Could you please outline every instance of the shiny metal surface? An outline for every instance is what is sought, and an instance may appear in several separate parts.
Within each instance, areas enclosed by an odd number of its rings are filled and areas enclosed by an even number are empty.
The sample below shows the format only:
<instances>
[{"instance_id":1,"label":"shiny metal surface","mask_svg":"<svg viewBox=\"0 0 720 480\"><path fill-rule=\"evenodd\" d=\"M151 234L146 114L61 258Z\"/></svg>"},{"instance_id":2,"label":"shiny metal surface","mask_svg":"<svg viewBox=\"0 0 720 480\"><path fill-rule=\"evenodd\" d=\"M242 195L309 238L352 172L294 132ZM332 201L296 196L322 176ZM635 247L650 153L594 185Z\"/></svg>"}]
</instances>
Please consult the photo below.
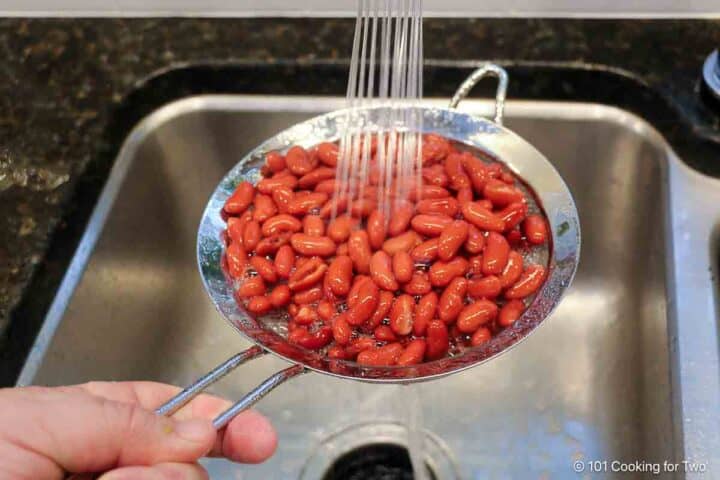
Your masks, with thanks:
<instances>
[{"instance_id":1,"label":"shiny metal surface","mask_svg":"<svg viewBox=\"0 0 720 480\"><path fill-rule=\"evenodd\" d=\"M334 141L342 135L348 121L365 125L371 131L381 128L388 116L389 107L372 107L353 110L351 115L345 110L337 110L297 124L276 134L245 155L223 178L211 195L200 221L197 244L198 265L205 289L218 310L241 334L279 356L321 373L373 382L407 382L433 379L460 371L497 357L523 340L539 326L557 306L572 281L579 260L580 246L580 229L577 211L571 194L557 171L539 151L516 134L489 120L457 110L433 107L409 107L421 120L423 132L437 134L483 151L503 161L530 185L540 206L546 213L551 234L551 247L547 257L548 276L520 319L481 346L467 349L451 357L410 366L376 367L363 366L351 361L326 358L324 353L308 350L288 342L285 338L287 318L270 315L256 319L238 305L232 283L221 268L221 259L225 249L224 236L227 222L220 216L223 206L241 180L258 181L266 152L283 151L294 145L310 147L325 141ZM496 118L502 118L502 107L507 79L500 67L490 65L476 71L460 89L451 102L456 105L478 79L489 72L501 76L496 109Z\"/></svg>"},{"instance_id":2,"label":"shiny metal surface","mask_svg":"<svg viewBox=\"0 0 720 480\"><path fill-rule=\"evenodd\" d=\"M647 123L620 110L596 105L508 101L505 122L548 157L574 192L583 228L583 259L572 287L546 324L518 348L487 364L437 381L408 386L372 385L313 374L283 385L256 407L272 418L280 433L281 445L273 460L258 466L236 466L220 460L206 461L214 478L295 479L317 447L351 425L377 421L406 422L413 401L422 407L421 427L443 442L463 478L579 478L572 469L573 460L678 461L685 459L708 464L704 475L666 475L662 478L716 478L720 464L720 374L718 359L717 301L709 267L711 255L716 255L720 217L720 182L688 170ZM81 246L20 379L20 384L63 384L96 379L148 379L185 385L208 367L251 345L219 319L197 276L194 258L197 222L208 197L227 170L263 139L308 117L339 107L342 99L226 96L193 98L172 104L151 116L128 142L136 145L133 156L116 165ZM268 376L289 364L269 356L257 359L211 389L233 400L241 397ZM462 108L485 116L493 111L491 102L465 102ZM647 478L644 474L607 474L604 478Z\"/></svg>"},{"instance_id":3,"label":"shiny metal surface","mask_svg":"<svg viewBox=\"0 0 720 480\"><path fill-rule=\"evenodd\" d=\"M508 84L508 73L502 68L493 64L487 64L475 70L461 85L451 99L449 106L450 110L458 107L460 102L466 98L474 86L481 80L489 75L497 77L498 81L498 85L496 93L495 110L493 117L493 121L499 125L503 124L504 109Z\"/></svg>"},{"instance_id":4,"label":"shiny metal surface","mask_svg":"<svg viewBox=\"0 0 720 480\"><path fill-rule=\"evenodd\" d=\"M703 78L708 89L716 98L720 99L720 65L718 62L718 50L714 50L705 60L703 67Z\"/></svg>"}]
</instances>

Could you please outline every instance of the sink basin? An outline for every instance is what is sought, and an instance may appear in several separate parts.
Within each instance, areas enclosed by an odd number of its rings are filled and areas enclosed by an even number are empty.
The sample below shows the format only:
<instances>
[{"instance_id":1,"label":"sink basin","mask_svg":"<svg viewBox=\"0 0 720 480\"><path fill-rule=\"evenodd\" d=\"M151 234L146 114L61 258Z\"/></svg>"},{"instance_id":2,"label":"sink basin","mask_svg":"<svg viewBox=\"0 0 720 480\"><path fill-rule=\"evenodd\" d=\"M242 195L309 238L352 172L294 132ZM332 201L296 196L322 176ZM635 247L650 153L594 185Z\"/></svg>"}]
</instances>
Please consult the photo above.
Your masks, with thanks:
<instances>
[{"instance_id":1,"label":"sink basin","mask_svg":"<svg viewBox=\"0 0 720 480\"><path fill-rule=\"evenodd\" d=\"M720 456L720 380L715 291L709 270L720 224L720 181L702 176L681 163L653 127L628 112L600 105L540 102L508 102L505 123L536 146L556 166L574 194L582 224L582 258L575 281L553 316L526 342L490 363L443 379L409 387L368 385L311 373L282 386L256 407L274 421L282 439L276 456L261 466L238 466L218 459L205 462L213 478L316 478L323 465L349 448L342 431L359 444L387 440L389 425L411 424L438 453L427 461L447 478L577 478L575 461L591 476L592 460L607 461L606 478L645 478L655 463L691 461L701 472L685 472L684 464L664 478L710 478ZM169 104L146 118L125 142L78 250L22 372L19 384L57 385L95 380L147 379L185 385L232 354L250 346L214 310L202 287L195 262L195 239L200 215L216 183L245 153L276 132L308 117L343 106L339 98L220 95L192 97ZM268 356L244 366L214 387L214 392L235 400L287 362ZM465 101L462 109L488 116L493 108L489 102ZM646 469L629 473L610 470L637 460Z\"/></svg>"}]
</instances>

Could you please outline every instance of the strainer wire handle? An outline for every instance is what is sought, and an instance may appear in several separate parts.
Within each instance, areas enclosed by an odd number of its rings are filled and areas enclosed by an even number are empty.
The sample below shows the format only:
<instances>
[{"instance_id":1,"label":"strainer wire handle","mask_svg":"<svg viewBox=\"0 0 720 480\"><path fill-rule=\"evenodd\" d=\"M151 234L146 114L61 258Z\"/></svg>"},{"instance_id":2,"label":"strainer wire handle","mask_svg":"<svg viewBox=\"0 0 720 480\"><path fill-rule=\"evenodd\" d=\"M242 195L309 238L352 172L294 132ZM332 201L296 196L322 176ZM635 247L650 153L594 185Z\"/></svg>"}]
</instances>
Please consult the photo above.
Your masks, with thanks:
<instances>
[{"instance_id":1,"label":"strainer wire handle","mask_svg":"<svg viewBox=\"0 0 720 480\"><path fill-rule=\"evenodd\" d=\"M157 415L169 416L173 414L209 387L244 363L266 353L260 346L254 346L231 357L200 378L155 410ZM213 421L213 425L216 429L220 429L227 425L236 415L249 408L282 383L306 371L301 365L294 365L272 375L226 410L218 415Z\"/></svg>"},{"instance_id":2,"label":"strainer wire handle","mask_svg":"<svg viewBox=\"0 0 720 480\"><path fill-rule=\"evenodd\" d=\"M449 107L454 110L464 98L465 99L474 86L482 79L488 76L493 76L498 78L498 87L496 93L494 122L501 126L503 122L504 107L508 83L508 74L503 68L495 64L488 63L477 69L461 84L452 98Z\"/></svg>"}]
</instances>

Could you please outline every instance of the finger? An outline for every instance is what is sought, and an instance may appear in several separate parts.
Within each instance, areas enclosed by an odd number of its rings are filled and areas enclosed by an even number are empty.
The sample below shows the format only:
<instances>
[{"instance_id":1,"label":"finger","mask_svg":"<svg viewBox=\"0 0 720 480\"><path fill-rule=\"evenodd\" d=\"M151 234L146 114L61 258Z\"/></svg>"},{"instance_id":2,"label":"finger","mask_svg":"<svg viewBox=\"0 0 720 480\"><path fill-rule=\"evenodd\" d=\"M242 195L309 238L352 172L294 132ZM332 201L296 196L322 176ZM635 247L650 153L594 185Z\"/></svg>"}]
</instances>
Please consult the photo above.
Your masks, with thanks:
<instances>
[{"instance_id":1,"label":"finger","mask_svg":"<svg viewBox=\"0 0 720 480\"><path fill-rule=\"evenodd\" d=\"M217 435L210 422L206 418L183 421L161 417L136 405L113 401L87 394L77 389L39 389L26 388L13 390L8 397L9 405L18 405L22 415L4 410L0 424L6 423L10 428L3 427L3 434L14 444L53 460L67 471L75 472L92 471L103 471L116 466L145 465L166 462L194 462L210 451Z\"/></svg>"},{"instance_id":2,"label":"finger","mask_svg":"<svg viewBox=\"0 0 720 480\"><path fill-rule=\"evenodd\" d=\"M145 466L135 467L127 467L116 469L101 476L98 480L208 480L208 475L205 469L197 464L169 463L164 463L149 467Z\"/></svg>"},{"instance_id":3,"label":"finger","mask_svg":"<svg viewBox=\"0 0 720 480\"><path fill-rule=\"evenodd\" d=\"M221 431L211 452L212 456L222 456L236 462L247 463L260 463L271 457L277 447L277 435L271 423L261 414L253 410L249 410L241 413L233 419L225 429Z\"/></svg>"},{"instance_id":4,"label":"finger","mask_svg":"<svg viewBox=\"0 0 720 480\"><path fill-rule=\"evenodd\" d=\"M277 447L277 435L270 422L258 412L250 410L239 414L228 426L220 432L210 455L226 457L231 460L243 463L259 463L272 456ZM77 386L90 393L113 400L139 404L152 410L178 393L180 389L170 385L153 382L92 382ZM177 419L203 418L212 419L231 406L231 402L212 395L202 394L172 416Z\"/></svg>"},{"instance_id":5,"label":"finger","mask_svg":"<svg viewBox=\"0 0 720 480\"><path fill-rule=\"evenodd\" d=\"M93 395L115 401L137 404L148 410L155 410L179 392L180 388L162 383L134 381L136 382L91 382L75 386ZM201 394L173 415L177 419L203 418L212 419L232 405L231 402L212 395Z\"/></svg>"}]
</instances>

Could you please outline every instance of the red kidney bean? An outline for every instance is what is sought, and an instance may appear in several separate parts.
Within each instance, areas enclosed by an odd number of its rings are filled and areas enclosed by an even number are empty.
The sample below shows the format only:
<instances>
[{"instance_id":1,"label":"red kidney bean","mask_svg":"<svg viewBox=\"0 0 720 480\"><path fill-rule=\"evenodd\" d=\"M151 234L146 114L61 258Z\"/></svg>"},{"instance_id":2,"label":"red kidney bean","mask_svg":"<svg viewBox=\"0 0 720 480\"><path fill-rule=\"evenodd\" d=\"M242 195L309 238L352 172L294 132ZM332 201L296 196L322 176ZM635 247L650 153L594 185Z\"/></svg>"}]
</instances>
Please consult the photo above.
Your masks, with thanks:
<instances>
[{"instance_id":1,"label":"red kidney bean","mask_svg":"<svg viewBox=\"0 0 720 480\"><path fill-rule=\"evenodd\" d=\"M419 190L414 188L410 190L408 196L409 200L414 201L425 199L435 199L442 198L450 196L450 192L441 186L432 184L430 185L422 185Z\"/></svg>"},{"instance_id":2,"label":"red kidney bean","mask_svg":"<svg viewBox=\"0 0 720 480\"><path fill-rule=\"evenodd\" d=\"M353 331L351 326L347 321L347 314L343 313L334 318L332 322L332 327L333 335L335 342L341 345L346 345L350 342L352 335Z\"/></svg>"},{"instance_id":3,"label":"red kidney bean","mask_svg":"<svg viewBox=\"0 0 720 480\"><path fill-rule=\"evenodd\" d=\"M420 244L411 250L410 254L413 260L417 262L428 262L432 261L437 257L438 253L438 249L439 239L435 238L426 241Z\"/></svg>"},{"instance_id":4,"label":"red kidney bean","mask_svg":"<svg viewBox=\"0 0 720 480\"><path fill-rule=\"evenodd\" d=\"M297 325L311 325L316 322L319 318L316 311L314 307L306 304L301 304L295 316L294 314L294 319Z\"/></svg>"},{"instance_id":5,"label":"red kidney bean","mask_svg":"<svg viewBox=\"0 0 720 480\"><path fill-rule=\"evenodd\" d=\"M232 195L225 202L223 209L226 213L233 215L238 215L244 212L253 202L255 191L253 185L248 182L244 181L239 183Z\"/></svg>"},{"instance_id":6,"label":"red kidney bean","mask_svg":"<svg viewBox=\"0 0 720 480\"><path fill-rule=\"evenodd\" d=\"M399 357L397 361L397 365L413 365L421 363L425 354L426 348L426 341L422 339L414 339L408 343L403 352Z\"/></svg>"},{"instance_id":7,"label":"red kidney bean","mask_svg":"<svg viewBox=\"0 0 720 480\"><path fill-rule=\"evenodd\" d=\"M413 217L411 223L412 229L423 235L430 236L438 236L442 234L443 230L447 228L453 221L452 217L445 215L427 215L421 214Z\"/></svg>"},{"instance_id":8,"label":"red kidney bean","mask_svg":"<svg viewBox=\"0 0 720 480\"><path fill-rule=\"evenodd\" d=\"M482 264L483 262L481 254L473 256L468 259L469 267L468 272L472 275L482 275Z\"/></svg>"},{"instance_id":9,"label":"red kidney bean","mask_svg":"<svg viewBox=\"0 0 720 480\"><path fill-rule=\"evenodd\" d=\"M291 215L287 214L279 214L267 220L263 223L261 231L263 235L267 237L278 234L288 232L296 233L302 229L302 222Z\"/></svg>"},{"instance_id":10,"label":"red kidney bean","mask_svg":"<svg viewBox=\"0 0 720 480\"><path fill-rule=\"evenodd\" d=\"M254 220L250 220L246 225L243 234L243 246L249 251L254 250L261 238L261 232L259 223Z\"/></svg>"},{"instance_id":11,"label":"red kidney bean","mask_svg":"<svg viewBox=\"0 0 720 480\"><path fill-rule=\"evenodd\" d=\"M406 283L411 280L414 269L414 262L410 254L404 251L399 251L392 256L392 269L396 280L400 283Z\"/></svg>"},{"instance_id":12,"label":"red kidney bean","mask_svg":"<svg viewBox=\"0 0 720 480\"><path fill-rule=\"evenodd\" d=\"M524 222L523 227L528 242L534 245L539 245L546 242L548 234L547 229L547 224L542 216L536 214L527 216Z\"/></svg>"},{"instance_id":13,"label":"red kidney bean","mask_svg":"<svg viewBox=\"0 0 720 480\"><path fill-rule=\"evenodd\" d=\"M289 287L285 284L281 284L274 287L272 291L268 296L269 299L274 308L279 308L287 305L290 301L290 295L291 295Z\"/></svg>"},{"instance_id":14,"label":"red kidney bean","mask_svg":"<svg viewBox=\"0 0 720 480\"><path fill-rule=\"evenodd\" d=\"M435 134L426 134L423 139L422 148L422 162L424 166L442 160L447 156L451 149L450 143L447 139Z\"/></svg>"},{"instance_id":15,"label":"red kidney bean","mask_svg":"<svg viewBox=\"0 0 720 480\"><path fill-rule=\"evenodd\" d=\"M273 254L281 247L289 242L291 234L291 232L285 232L283 233L275 234L264 238L259 242L255 249L255 253L259 255L268 255Z\"/></svg>"},{"instance_id":16,"label":"red kidney bean","mask_svg":"<svg viewBox=\"0 0 720 480\"><path fill-rule=\"evenodd\" d=\"M327 228L327 234L331 239L337 243L345 242L350 236L353 229L357 224L357 219L344 215L338 217L331 222L330 223Z\"/></svg>"},{"instance_id":17,"label":"red kidney bean","mask_svg":"<svg viewBox=\"0 0 720 480\"><path fill-rule=\"evenodd\" d=\"M365 275L357 275L354 279L350 290L347 297L347 303L350 308L354 307L357 302L359 295L360 289L364 283L368 282L372 282L369 276Z\"/></svg>"},{"instance_id":18,"label":"red kidney bean","mask_svg":"<svg viewBox=\"0 0 720 480\"><path fill-rule=\"evenodd\" d=\"M486 245L483 254L483 274L488 275L498 275L502 273L508 261L510 251L510 247L505 237L498 233L491 231L486 239Z\"/></svg>"},{"instance_id":19,"label":"red kidney bean","mask_svg":"<svg viewBox=\"0 0 720 480\"><path fill-rule=\"evenodd\" d=\"M285 159L280 153L275 151L271 151L266 154L266 158L265 162L267 167L269 171L273 173L277 173L285 169L286 165Z\"/></svg>"},{"instance_id":20,"label":"red kidney bean","mask_svg":"<svg viewBox=\"0 0 720 480\"><path fill-rule=\"evenodd\" d=\"M405 201L393 209L387 228L387 233L391 238L401 234L407 229L413 214L413 207Z\"/></svg>"},{"instance_id":21,"label":"red kidney bean","mask_svg":"<svg viewBox=\"0 0 720 480\"><path fill-rule=\"evenodd\" d=\"M484 197L492 202L495 207L503 207L512 203L524 200L524 194L518 189L500 180L491 179L487 181L483 190Z\"/></svg>"},{"instance_id":22,"label":"red kidney bean","mask_svg":"<svg viewBox=\"0 0 720 480\"><path fill-rule=\"evenodd\" d=\"M468 295L474 298L488 298L493 299L499 295L502 290L502 285L499 278L493 274L488 276L479 278L471 278L468 282Z\"/></svg>"},{"instance_id":23,"label":"red kidney bean","mask_svg":"<svg viewBox=\"0 0 720 480\"><path fill-rule=\"evenodd\" d=\"M387 239L383 244L382 249L389 255L393 255L398 252L403 251L409 252L411 250L422 242L422 238L413 230L409 230L398 236Z\"/></svg>"},{"instance_id":24,"label":"red kidney bean","mask_svg":"<svg viewBox=\"0 0 720 480\"><path fill-rule=\"evenodd\" d=\"M345 350L345 349L337 345L335 345L328 348L327 353L327 358L334 360L345 360L349 359L349 356Z\"/></svg>"},{"instance_id":25,"label":"red kidney bean","mask_svg":"<svg viewBox=\"0 0 720 480\"><path fill-rule=\"evenodd\" d=\"M429 280L432 286L439 287L443 287L449 284L454 278L463 276L467 273L469 266L468 261L461 257L457 257L448 262L440 261L435 262L429 269Z\"/></svg>"},{"instance_id":26,"label":"red kidney bean","mask_svg":"<svg viewBox=\"0 0 720 480\"><path fill-rule=\"evenodd\" d=\"M339 183L336 179L332 178L332 179L323 180L318 183L314 188L315 193L316 192L326 193L332 196L336 190Z\"/></svg>"},{"instance_id":27,"label":"red kidney bean","mask_svg":"<svg viewBox=\"0 0 720 480\"><path fill-rule=\"evenodd\" d=\"M348 253L353 262L356 272L364 274L369 273L370 260L372 255L367 232L363 230L358 230L351 233L348 242Z\"/></svg>"},{"instance_id":28,"label":"red kidney bean","mask_svg":"<svg viewBox=\"0 0 720 480\"><path fill-rule=\"evenodd\" d=\"M449 179L445 173L442 165L437 164L429 167L423 168L422 175L424 181L433 186L441 187L445 187L449 184Z\"/></svg>"},{"instance_id":29,"label":"red kidney bean","mask_svg":"<svg viewBox=\"0 0 720 480\"><path fill-rule=\"evenodd\" d=\"M311 155L309 155L307 151L301 147L297 146L293 146L286 152L285 159L289 171L296 175L301 176L310 173L317 165L318 159Z\"/></svg>"},{"instance_id":30,"label":"red kidney bean","mask_svg":"<svg viewBox=\"0 0 720 480\"><path fill-rule=\"evenodd\" d=\"M480 327L472 334L470 342L471 346L475 347L483 344L487 342L491 339L492 335L491 331L485 327Z\"/></svg>"},{"instance_id":31,"label":"red kidney bean","mask_svg":"<svg viewBox=\"0 0 720 480\"><path fill-rule=\"evenodd\" d=\"M294 291L301 291L314 285L320 281L327 270L328 266L318 257L312 257L301 266L298 267L291 275L288 282L289 288Z\"/></svg>"},{"instance_id":32,"label":"red kidney bean","mask_svg":"<svg viewBox=\"0 0 720 480\"><path fill-rule=\"evenodd\" d=\"M466 306L458 315L456 324L461 333L473 333L481 326L492 321L497 317L498 311L497 305L492 301L484 299L480 299Z\"/></svg>"},{"instance_id":33,"label":"red kidney bean","mask_svg":"<svg viewBox=\"0 0 720 480\"><path fill-rule=\"evenodd\" d=\"M295 215L306 215L316 209L319 214L319 209L328 201L328 194L322 193L312 192L304 195L295 195L288 205L288 213Z\"/></svg>"},{"instance_id":34,"label":"red kidney bean","mask_svg":"<svg viewBox=\"0 0 720 480\"><path fill-rule=\"evenodd\" d=\"M335 209L335 214L340 215L346 212L348 204L348 200L347 197L342 197L338 198L332 198L320 208L320 216L325 219L330 218L333 213L333 209Z\"/></svg>"},{"instance_id":35,"label":"red kidney bean","mask_svg":"<svg viewBox=\"0 0 720 480\"><path fill-rule=\"evenodd\" d=\"M337 164L339 152L339 148L336 144L328 142L324 142L317 146L317 155L320 161L326 165L334 168Z\"/></svg>"},{"instance_id":36,"label":"red kidney bean","mask_svg":"<svg viewBox=\"0 0 720 480\"><path fill-rule=\"evenodd\" d=\"M463 216L466 220L482 230L501 232L505 229L505 223L502 218L490 211L484 208L476 202L468 202L462 206L462 212Z\"/></svg>"},{"instance_id":37,"label":"red kidney bean","mask_svg":"<svg viewBox=\"0 0 720 480\"><path fill-rule=\"evenodd\" d=\"M298 179L298 188L307 189L317 186L320 182L332 179L335 177L335 169L324 167L319 167L304 175ZM331 193L330 191L325 193Z\"/></svg>"},{"instance_id":38,"label":"red kidney bean","mask_svg":"<svg viewBox=\"0 0 720 480\"><path fill-rule=\"evenodd\" d=\"M367 281L362 283L359 289L357 301L355 303L347 312L348 313L347 320L349 324L358 326L362 324L370 318L376 308L379 301L379 290L373 281Z\"/></svg>"},{"instance_id":39,"label":"red kidney bean","mask_svg":"<svg viewBox=\"0 0 720 480\"><path fill-rule=\"evenodd\" d=\"M226 248L226 259L230 276L237 279L243 277L248 261L246 252L243 246L237 242L233 242Z\"/></svg>"},{"instance_id":40,"label":"red kidney bean","mask_svg":"<svg viewBox=\"0 0 720 480\"><path fill-rule=\"evenodd\" d=\"M375 311L367 322L366 321L368 329L372 330L378 327L388 314L389 313L395 298L393 292L382 290L379 293L379 300Z\"/></svg>"},{"instance_id":41,"label":"red kidney bean","mask_svg":"<svg viewBox=\"0 0 720 480\"><path fill-rule=\"evenodd\" d=\"M502 272L498 277L501 283L503 289L513 285L519 279L523 269L523 257L518 252L511 250L508 256L508 261Z\"/></svg>"},{"instance_id":42,"label":"red kidney bean","mask_svg":"<svg viewBox=\"0 0 720 480\"><path fill-rule=\"evenodd\" d=\"M348 356L352 358L358 355L360 352L374 348L375 348L377 341L373 338L365 336L363 337L358 337L352 340L345 350Z\"/></svg>"},{"instance_id":43,"label":"red kidney bean","mask_svg":"<svg viewBox=\"0 0 720 480\"><path fill-rule=\"evenodd\" d=\"M269 298L265 296L253 296L248 302L246 307L248 311L256 315L262 315L268 312L272 309L272 305Z\"/></svg>"},{"instance_id":44,"label":"red kidney bean","mask_svg":"<svg viewBox=\"0 0 720 480\"><path fill-rule=\"evenodd\" d=\"M429 360L435 360L443 357L447 354L449 347L449 335L447 327L441 320L433 320L427 325L426 336L426 348L425 357Z\"/></svg>"},{"instance_id":45,"label":"red kidney bean","mask_svg":"<svg viewBox=\"0 0 720 480\"><path fill-rule=\"evenodd\" d=\"M318 301L323 298L323 292L321 286L315 286L299 292L295 293L292 298L293 302L298 305L303 305L317 302Z\"/></svg>"},{"instance_id":46,"label":"red kidney bean","mask_svg":"<svg viewBox=\"0 0 720 480\"><path fill-rule=\"evenodd\" d=\"M489 178L488 172L482 161L469 154L463 154L463 167L469 178L475 192L482 194L485 185Z\"/></svg>"},{"instance_id":47,"label":"red kidney bean","mask_svg":"<svg viewBox=\"0 0 720 480\"><path fill-rule=\"evenodd\" d=\"M325 224L323 220L318 216L314 215L308 215L303 218L303 231L306 235L315 236L324 236L325 232Z\"/></svg>"},{"instance_id":48,"label":"red kidney bean","mask_svg":"<svg viewBox=\"0 0 720 480\"><path fill-rule=\"evenodd\" d=\"M403 286L403 291L411 295L424 295L430 292L432 288L430 281L426 272L415 271L411 279L408 283Z\"/></svg>"},{"instance_id":49,"label":"red kidney bean","mask_svg":"<svg viewBox=\"0 0 720 480\"><path fill-rule=\"evenodd\" d=\"M465 250L469 253L473 255L482 252L485 243L485 239L482 233L479 229L473 225L469 225L468 232L468 236L464 246Z\"/></svg>"},{"instance_id":50,"label":"red kidney bean","mask_svg":"<svg viewBox=\"0 0 720 480\"><path fill-rule=\"evenodd\" d=\"M262 278L258 276L254 276L246 279L242 282L237 291L237 296L241 298L250 298L256 296L261 296L265 295L266 291L266 287L264 282Z\"/></svg>"},{"instance_id":51,"label":"red kidney bean","mask_svg":"<svg viewBox=\"0 0 720 480\"><path fill-rule=\"evenodd\" d=\"M499 211L497 215L505 222L505 231L508 231L516 227L526 216L528 207L524 200L520 202L515 202L508 205L503 209Z\"/></svg>"},{"instance_id":52,"label":"red kidney bean","mask_svg":"<svg viewBox=\"0 0 720 480\"><path fill-rule=\"evenodd\" d=\"M255 195L254 204L253 219L256 221L261 223L273 216L277 213L276 205L270 196L262 194Z\"/></svg>"},{"instance_id":53,"label":"red kidney bean","mask_svg":"<svg viewBox=\"0 0 720 480\"><path fill-rule=\"evenodd\" d=\"M227 221L227 234L233 242L237 242L242 244L243 240L243 235L245 226L252 218L252 212L246 211L239 217L229 217Z\"/></svg>"},{"instance_id":54,"label":"red kidney bean","mask_svg":"<svg viewBox=\"0 0 720 480\"><path fill-rule=\"evenodd\" d=\"M351 285L353 263L349 256L337 256L331 263L327 272L328 281L330 288L335 295L344 296L349 292Z\"/></svg>"},{"instance_id":55,"label":"red kidney bean","mask_svg":"<svg viewBox=\"0 0 720 480\"><path fill-rule=\"evenodd\" d=\"M279 213L288 213L288 204L292 201L294 194L292 189L286 186L279 186L272 191L271 195Z\"/></svg>"},{"instance_id":56,"label":"red kidney bean","mask_svg":"<svg viewBox=\"0 0 720 480\"><path fill-rule=\"evenodd\" d=\"M392 342L397 341L397 337L393 331L389 326L385 325L379 325L374 329L373 334L376 340L381 341L388 342Z\"/></svg>"},{"instance_id":57,"label":"red kidney bean","mask_svg":"<svg viewBox=\"0 0 720 480\"><path fill-rule=\"evenodd\" d=\"M439 299L437 293L432 291L421 297L415 308L413 326L413 335L420 336L424 335L428 324L435 316Z\"/></svg>"},{"instance_id":58,"label":"red kidney bean","mask_svg":"<svg viewBox=\"0 0 720 480\"><path fill-rule=\"evenodd\" d=\"M256 187L259 192L266 194L271 195L274 190L281 187L285 187L293 191L296 188L298 180L294 175L279 175L277 174L272 177L263 179L259 181Z\"/></svg>"},{"instance_id":59,"label":"red kidney bean","mask_svg":"<svg viewBox=\"0 0 720 480\"><path fill-rule=\"evenodd\" d=\"M410 334L412 332L413 322L413 312L415 305L413 297L409 295L405 294L396 298L390 311L390 328L397 334L402 336Z\"/></svg>"},{"instance_id":60,"label":"red kidney bean","mask_svg":"<svg viewBox=\"0 0 720 480\"><path fill-rule=\"evenodd\" d=\"M464 307L464 300L467 289L467 280L462 277L455 277L445 289L440 297L438 307L438 315L441 320L446 323L450 323L454 321Z\"/></svg>"},{"instance_id":61,"label":"red kidney bean","mask_svg":"<svg viewBox=\"0 0 720 480\"><path fill-rule=\"evenodd\" d=\"M290 332L288 336L288 341L310 350L316 350L324 347L331 342L333 337L331 328L327 327L322 327L315 332L311 333L306 327L300 326L299 327Z\"/></svg>"},{"instance_id":62,"label":"red kidney bean","mask_svg":"<svg viewBox=\"0 0 720 480\"><path fill-rule=\"evenodd\" d=\"M380 288L391 291L396 291L399 287L398 283L393 274L391 257L383 251L379 250L372 255L369 266L371 278Z\"/></svg>"},{"instance_id":63,"label":"red kidney bean","mask_svg":"<svg viewBox=\"0 0 720 480\"><path fill-rule=\"evenodd\" d=\"M250 264L263 279L264 280L270 283L273 283L277 281L278 276L273 262L264 257L259 256L255 255L250 260Z\"/></svg>"},{"instance_id":64,"label":"red kidney bean","mask_svg":"<svg viewBox=\"0 0 720 480\"><path fill-rule=\"evenodd\" d=\"M368 218L366 227L369 243L372 248L377 250L381 248L386 238L387 232L385 216L380 211L376 210L370 214Z\"/></svg>"},{"instance_id":65,"label":"red kidney bean","mask_svg":"<svg viewBox=\"0 0 720 480\"><path fill-rule=\"evenodd\" d=\"M466 240L468 236L468 224L461 220L455 220L444 230L440 236L438 246L438 255L441 260L447 261L453 258Z\"/></svg>"},{"instance_id":66,"label":"red kidney bean","mask_svg":"<svg viewBox=\"0 0 720 480\"><path fill-rule=\"evenodd\" d=\"M382 347L366 350L359 353L357 358L357 362L362 365L371 366L390 366L396 364L404 349L400 343L392 343Z\"/></svg>"},{"instance_id":67,"label":"red kidney bean","mask_svg":"<svg viewBox=\"0 0 720 480\"><path fill-rule=\"evenodd\" d=\"M362 198L351 202L350 207L350 211L352 216L360 218L364 218L368 216L373 211L377 208L377 204L376 200L366 198Z\"/></svg>"},{"instance_id":68,"label":"red kidney bean","mask_svg":"<svg viewBox=\"0 0 720 480\"><path fill-rule=\"evenodd\" d=\"M290 238L290 242L294 250L297 252L307 256L318 256L325 257L333 255L336 250L336 245L330 238L325 236L319 237L298 233L295 233Z\"/></svg>"},{"instance_id":69,"label":"red kidney bean","mask_svg":"<svg viewBox=\"0 0 720 480\"><path fill-rule=\"evenodd\" d=\"M277 275L281 278L287 279L289 277L295 262L295 253L289 245L285 245L280 247L275 255L274 264Z\"/></svg>"},{"instance_id":70,"label":"red kidney bean","mask_svg":"<svg viewBox=\"0 0 720 480\"><path fill-rule=\"evenodd\" d=\"M453 217L457 214L459 207L458 201L452 197L445 197L447 198L421 200L417 205L416 209L419 214L439 214L446 215Z\"/></svg>"},{"instance_id":71,"label":"red kidney bean","mask_svg":"<svg viewBox=\"0 0 720 480\"><path fill-rule=\"evenodd\" d=\"M508 302L500 308L498 319L498 324L503 327L507 327L511 325L521 316L525 309L525 305L521 300L513 299Z\"/></svg>"},{"instance_id":72,"label":"red kidney bean","mask_svg":"<svg viewBox=\"0 0 720 480\"><path fill-rule=\"evenodd\" d=\"M522 299L532 294L538 289L545 279L545 268L540 265L529 265L522 273L518 281L505 291L504 296L508 299Z\"/></svg>"},{"instance_id":73,"label":"red kidney bean","mask_svg":"<svg viewBox=\"0 0 720 480\"><path fill-rule=\"evenodd\" d=\"M457 191L462 188L470 186L470 180L463 167L463 158L461 154L452 153L447 156L444 163L446 172L449 178L451 188Z\"/></svg>"}]
</instances>

